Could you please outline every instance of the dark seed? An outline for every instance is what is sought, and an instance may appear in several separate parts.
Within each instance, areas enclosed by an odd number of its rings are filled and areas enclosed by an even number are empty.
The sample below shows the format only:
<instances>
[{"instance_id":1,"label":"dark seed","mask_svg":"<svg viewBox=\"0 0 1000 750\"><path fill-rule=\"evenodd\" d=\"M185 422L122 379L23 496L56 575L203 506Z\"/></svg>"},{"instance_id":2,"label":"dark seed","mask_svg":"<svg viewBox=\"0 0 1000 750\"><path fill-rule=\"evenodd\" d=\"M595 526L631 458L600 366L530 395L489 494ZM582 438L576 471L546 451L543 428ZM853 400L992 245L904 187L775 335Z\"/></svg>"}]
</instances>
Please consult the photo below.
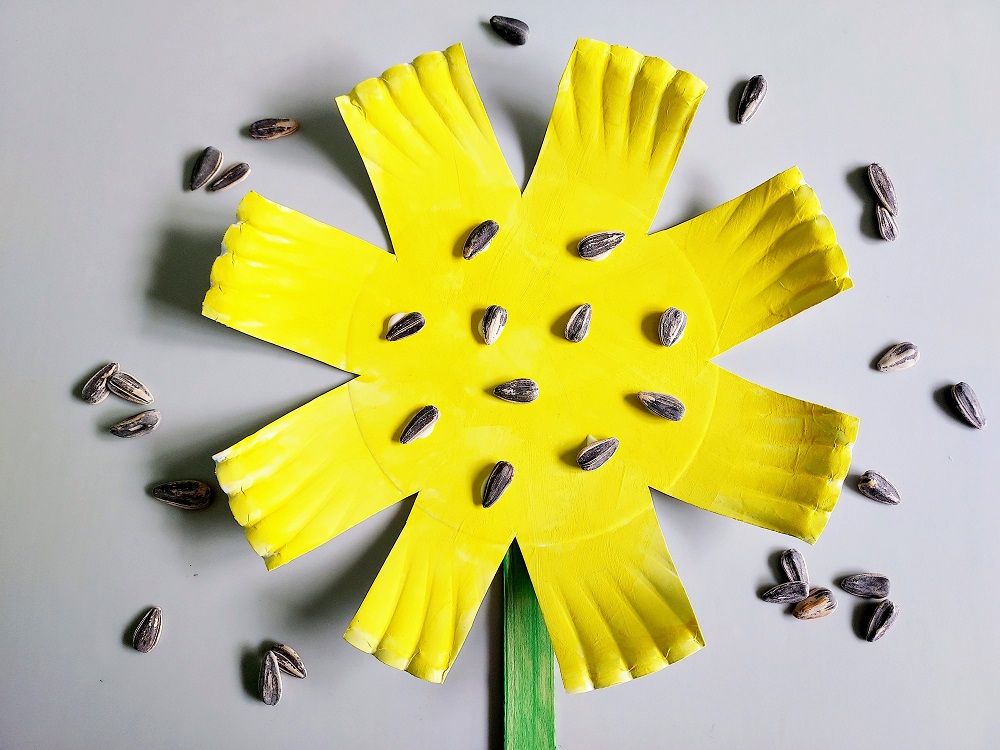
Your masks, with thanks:
<instances>
[{"instance_id":1,"label":"dark seed","mask_svg":"<svg viewBox=\"0 0 1000 750\"><path fill-rule=\"evenodd\" d=\"M277 644L271 648L271 652L275 654L280 671L300 679L304 679L307 675L306 669L302 660L296 652L288 646L283 644Z\"/></svg>"},{"instance_id":2,"label":"dark seed","mask_svg":"<svg viewBox=\"0 0 1000 750\"><path fill-rule=\"evenodd\" d=\"M385 337L387 341L396 341L412 335L422 330L426 323L424 316L418 312L412 312L401 316L390 324Z\"/></svg>"},{"instance_id":3,"label":"dark seed","mask_svg":"<svg viewBox=\"0 0 1000 750\"><path fill-rule=\"evenodd\" d=\"M512 464L505 461L501 461L496 463L485 483L483 488L482 499L482 504L483 508L488 508L497 502L510 485L513 479L514 471Z\"/></svg>"},{"instance_id":4,"label":"dark seed","mask_svg":"<svg viewBox=\"0 0 1000 750\"><path fill-rule=\"evenodd\" d=\"M207 189L208 191L215 192L227 188L240 182L248 176L250 172L250 168L247 163L241 162L230 167L221 174L217 179L210 183Z\"/></svg>"},{"instance_id":5,"label":"dark seed","mask_svg":"<svg viewBox=\"0 0 1000 750\"><path fill-rule=\"evenodd\" d=\"M858 489L865 496L878 502L891 505L897 505L900 501L900 497L898 492L894 486L883 476L876 472L869 470L864 473L859 480Z\"/></svg>"},{"instance_id":6,"label":"dark seed","mask_svg":"<svg viewBox=\"0 0 1000 750\"><path fill-rule=\"evenodd\" d=\"M146 612L141 620L134 633L132 642L134 649L142 653L148 653L154 648L160 635L162 623L162 615L160 607L153 607Z\"/></svg>"},{"instance_id":7,"label":"dark seed","mask_svg":"<svg viewBox=\"0 0 1000 750\"><path fill-rule=\"evenodd\" d=\"M108 383L109 379L118 371L118 363L113 362L104 366L94 373L84 386L81 393L84 400L91 404L97 404L104 400L109 394Z\"/></svg>"},{"instance_id":8,"label":"dark seed","mask_svg":"<svg viewBox=\"0 0 1000 750\"><path fill-rule=\"evenodd\" d=\"M151 404L155 400L148 388L132 375L124 372L119 371L112 375L108 382L108 388L111 394L130 402L145 405Z\"/></svg>"},{"instance_id":9,"label":"dark seed","mask_svg":"<svg viewBox=\"0 0 1000 750\"><path fill-rule=\"evenodd\" d=\"M206 184L217 174L223 163L223 153L219 150L213 147L209 146L200 154L193 167L190 179L190 190L194 191L199 189Z\"/></svg>"},{"instance_id":10,"label":"dark seed","mask_svg":"<svg viewBox=\"0 0 1000 750\"><path fill-rule=\"evenodd\" d=\"M249 129L250 136L255 139L262 140L269 140L278 138L289 135L297 131L299 127L299 123L293 119L285 118L265 118L252 123Z\"/></svg>"},{"instance_id":11,"label":"dark seed","mask_svg":"<svg viewBox=\"0 0 1000 750\"><path fill-rule=\"evenodd\" d=\"M952 387L951 392L952 398L958 411L968 424L978 429L984 428L987 422L982 408L977 396L969 384L961 382Z\"/></svg>"},{"instance_id":12,"label":"dark seed","mask_svg":"<svg viewBox=\"0 0 1000 750\"><path fill-rule=\"evenodd\" d=\"M110 427L111 434L123 438L129 438L143 435L148 433L155 429L160 422L160 413L156 410L148 410L116 423Z\"/></svg>"},{"instance_id":13,"label":"dark seed","mask_svg":"<svg viewBox=\"0 0 1000 750\"><path fill-rule=\"evenodd\" d=\"M880 204L876 206L876 213L879 235L886 241L893 241L897 239L898 235L898 226L895 219L892 215L886 208Z\"/></svg>"},{"instance_id":14,"label":"dark seed","mask_svg":"<svg viewBox=\"0 0 1000 750\"><path fill-rule=\"evenodd\" d=\"M578 453L577 460L579 467L585 471L590 471L598 469L606 463L614 454L619 446L619 439L612 437L589 444Z\"/></svg>"},{"instance_id":15,"label":"dark seed","mask_svg":"<svg viewBox=\"0 0 1000 750\"><path fill-rule=\"evenodd\" d=\"M666 394L654 392L643 391L638 393L638 397L649 411L663 418L673 421L680 421L683 417L685 413L685 408L682 402L673 396Z\"/></svg>"},{"instance_id":16,"label":"dark seed","mask_svg":"<svg viewBox=\"0 0 1000 750\"><path fill-rule=\"evenodd\" d=\"M753 117L760 105L767 91L767 84L765 79L760 75L756 75L748 80L743 92L738 106L737 119L740 124L746 123Z\"/></svg>"},{"instance_id":17,"label":"dark seed","mask_svg":"<svg viewBox=\"0 0 1000 750\"><path fill-rule=\"evenodd\" d=\"M795 581L805 583L808 587L809 579L806 563L802 554L797 549L788 549L781 554L780 563L783 570L789 581Z\"/></svg>"},{"instance_id":18,"label":"dark seed","mask_svg":"<svg viewBox=\"0 0 1000 750\"><path fill-rule=\"evenodd\" d=\"M658 331L660 342L663 346L670 347L680 341L684 334L687 322L687 314L677 308L671 307L666 310L661 316L659 323Z\"/></svg>"},{"instance_id":19,"label":"dark seed","mask_svg":"<svg viewBox=\"0 0 1000 750\"><path fill-rule=\"evenodd\" d=\"M871 573L864 573L848 576L840 582L844 591L855 596L866 598L881 599L889 596L890 583L889 578L881 574Z\"/></svg>"},{"instance_id":20,"label":"dark seed","mask_svg":"<svg viewBox=\"0 0 1000 750\"><path fill-rule=\"evenodd\" d=\"M868 174L871 185L879 202L892 216L896 216L898 212L898 206L896 193L892 183L884 169L878 163L872 163L868 169Z\"/></svg>"},{"instance_id":21,"label":"dark seed","mask_svg":"<svg viewBox=\"0 0 1000 750\"><path fill-rule=\"evenodd\" d=\"M431 434L436 424L440 417L440 412L438 408L432 405L428 405L419 410L411 419L407 424L403 430L399 441L404 444L408 444L414 440L424 438Z\"/></svg>"},{"instance_id":22,"label":"dark seed","mask_svg":"<svg viewBox=\"0 0 1000 750\"><path fill-rule=\"evenodd\" d=\"M788 581L790 582L781 583L773 587L764 593L761 597L765 602L774 603L781 603L785 604L798 602L804 599L808 594L808 584L802 581Z\"/></svg>"},{"instance_id":23,"label":"dark seed","mask_svg":"<svg viewBox=\"0 0 1000 750\"><path fill-rule=\"evenodd\" d=\"M881 638L894 623L898 614L898 607L891 601L886 599L878 605L873 614L866 633L866 640L869 642L874 642Z\"/></svg>"},{"instance_id":24,"label":"dark seed","mask_svg":"<svg viewBox=\"0 0 1000 750\"><path fill-rule=\"evenodd\" d=\"M625 233L618 231L607 231L590 235L581 240L578 245L578 252L581 258L594 261L603 260L619 245L625 240Z\"/></svg>"},{"instance_id":25,"label":"dark seed","mask_svg":"<svg viewBox=\"0 0 1000 750\"><path fill-rule=\"evenodd\" d=\"M268 651L264 658L259 679L259 688L261 699L265 705L274 706L280 699L282 690L279 661L274 651Z\"/></svg>"},{"instance_id":26,"label":"dark seed","mask_svg":"<svg viewBox=\"0 0 1000 750\"><path fill-rule=\"evenodd\" d=\"M153 497L167 504L177 507L190 510L198 510L206 508L212 503L214 493L211 486L198 480L176 480L160 484L153 488L151 492Z\"/></svg>"},{"instance_id":27,"label":"dark seed","mask_svg":"<svg viewBox=\"0 0 1000 750\"><path fill-rule=\"evenodd\" d=\"M508 313L504 307L497 305L491 305L486 310L480 325L480 331L486 344L491 345L496 342L505 327L508 320Z\"/></svg>"},{"instance_id":28,"label":"dark seed","mask_svg":"<svg viewBox=\"0 0 1000 750\"><path fill-rule=\"evenodd\" d=\"M807 597L798 602L792 614L799 619L815 619L827 616L837 608L837 602L830 590L825 588L814 588Z\"/></svg>"},{"instance_id":29,"label":"dark seed","mask_svg":"<svg viewBox=\"0 0 1000 750\"><path fill-rule=\"evenodd\" d=\"M497 222L492 220L488 220L483 222L471 231L464 246L463 255L467 261L476 255L488 249L492 241L500 229Z\"/></svg>"},{"instance_id":30,"label":"dark seed","mask_svg":"<svg viewBox=\"0 0 1000 750\"><path fill-rule=\"evenodd\" d=\"M539 388L536 382L527 378L519 378L504 383L495 387L494 391L494 395L503 400L515 403L529 403L535 401L539 395Z\"/></svg>"},{"instance_id":31,"label":"dark seed","mask_svg":"<svg viewBox=\"0 0 1000 750\"><path fill-rule=\"evenodd\" d=\"M583 304L576 308L568 320L565 331L565 338L570 341L576 343L582 342L588 335L592 317L592 308L590 304Z\"/></svg>"},{"instance_id":32,"label":"dark seed","mask_svg":"<svg viewBox=\"0 0 1000 750\"><path fill-rule=\"evenodd\" d=\"M527 24L517 19L497 15L490 18L490 24L494 31L504 40L513 45L518 46L526 44L529 31Z\"/></svg>"}]
</instances>

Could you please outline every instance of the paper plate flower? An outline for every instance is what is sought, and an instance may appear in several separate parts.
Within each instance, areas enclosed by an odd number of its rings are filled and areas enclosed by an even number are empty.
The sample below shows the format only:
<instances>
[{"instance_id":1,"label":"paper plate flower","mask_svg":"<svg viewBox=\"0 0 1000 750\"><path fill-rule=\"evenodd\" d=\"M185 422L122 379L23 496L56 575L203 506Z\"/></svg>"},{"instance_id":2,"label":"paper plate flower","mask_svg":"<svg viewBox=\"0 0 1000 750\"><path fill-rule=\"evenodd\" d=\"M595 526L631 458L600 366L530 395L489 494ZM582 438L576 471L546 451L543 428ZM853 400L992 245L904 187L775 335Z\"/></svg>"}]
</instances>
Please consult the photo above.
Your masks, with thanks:
<instances>
[{"instance_id":1,"label":"paper plate flower","mask_svg":"<svg viewBox=\"0 0 1000 750\"><path fill-rule=\"evenodd\" d=\"M814 542L838 499L857 429L857 419L752 384L712 364L713 356L851 286L844 255L816 197L794 167L738 198L672 229L646 234L706 85L694 76L629 49L581 39L567 66L535 169L523 195L505 164L460 46L425 55L363 83L336 101L367 168L385 216L395 255L250 193L242 202L214 268L203 314L230 327L357 374L356 378L280 419L216 456L219 480L253 547L271 569L290 561L407 496L418 493L408 520L344 638L388 664L435 683L444 680L507 549L516 538L527 565L568 692L587 691L654 672L704 646L702 635L656 522L649 486L711 511ZM619 449L602 467L584 472L576 460L588 437L618 439ZM624 241L599 263L580 257L579 240L604 230L624 233ZM482 486L501 460L513 467L513 480L499 501L484 508ZM400 433L419 410L432 405L441 413L432 434L404 444ZM671 307L686 313L687 325L680 342L665 347L657 334L661 314ZM494 387L520 377L537 382L539 396L528 404L496 398ZM667 394L685 405L680 422L656 416L638 396L643 392ZM462 251L471 230L489 219L500 226L488 249L467 260ZM485 345L479 323L492 304L506 308L507 324L496 343ZM563 335L570 314L583 303L592 307L589 335L576 344ZM424 328L397 341L385 335L394 315L421 312Z\"/></svg>"}]
</instances>

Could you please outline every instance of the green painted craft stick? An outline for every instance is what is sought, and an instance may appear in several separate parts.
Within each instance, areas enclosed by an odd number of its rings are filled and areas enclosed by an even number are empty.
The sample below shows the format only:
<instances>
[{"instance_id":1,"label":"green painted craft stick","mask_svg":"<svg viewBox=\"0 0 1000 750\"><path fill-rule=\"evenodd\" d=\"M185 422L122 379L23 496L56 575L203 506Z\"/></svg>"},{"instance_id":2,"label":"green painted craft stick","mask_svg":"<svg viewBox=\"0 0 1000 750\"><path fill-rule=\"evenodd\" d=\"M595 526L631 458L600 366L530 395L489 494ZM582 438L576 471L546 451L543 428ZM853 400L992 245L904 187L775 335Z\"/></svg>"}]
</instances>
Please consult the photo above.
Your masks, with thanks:
<instances>
[{"instance_id":1,"label":"green painted craft stick","mask_svg":"<svg viewBox=\"0 0 1000 750\"><path fill-rule=\"evenodd\" d=\"M504 750L555 750L554 687L554 656L550 639L520 549L515 541L507 551L503 564L504 623Z\"/></svg>"}]
</instances>

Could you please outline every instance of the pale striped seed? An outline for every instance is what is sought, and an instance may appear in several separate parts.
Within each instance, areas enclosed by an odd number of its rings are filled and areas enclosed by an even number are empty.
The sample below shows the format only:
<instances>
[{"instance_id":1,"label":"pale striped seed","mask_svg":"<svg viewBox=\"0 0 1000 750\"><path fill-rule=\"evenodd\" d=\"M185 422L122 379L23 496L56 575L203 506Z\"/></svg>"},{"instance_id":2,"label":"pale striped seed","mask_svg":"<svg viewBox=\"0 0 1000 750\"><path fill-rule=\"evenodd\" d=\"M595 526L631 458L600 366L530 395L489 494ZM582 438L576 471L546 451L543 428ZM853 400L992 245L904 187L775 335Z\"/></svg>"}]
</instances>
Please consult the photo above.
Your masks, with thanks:
<instances>
[{"instance_id":1,"label":"pale striped seed","mask_svg":"<svg viewBox=\"0 0 1000 750\"><path fill-rule=\"evenodd\" d=\"M413 312L405 314L398 314L390 319L390 323L385 337L387 341L397 341L415 334L424 328L426 321L423 315L419 312Z\"/></svg>"},{"instance_id":2,"label":"pale striped seed","mask_svg":"<svg viewBox=\"0 0 1000 750\"><path fill-rule=\"evenodd\" d=\"M140 621L133 635L132 643L134 649L142 653L149 653L156 645L162 629L162 613L160 608L154 606L147 611Z\"/></svg>"},{"instance_id":3,"label":"pale striped seed","mask_svg":"<svg viewBox=\"0 0 1000 750\"><path fill-rule=\"evenodd\" d=\"M984 428L987 422L982 408L977 396L969 384L961 382L951 387L952 399L959 413L968 424L978 429Z\"/></svg>"},{"instance_id":4,"label":"pale striped seed","mask_svg":"<svg viewBox=\"0 0 1000 750\"><path fill-rule=\"evenodd\" d=\"M223 154L219 149L209 146L200 154L193 167L189 185L191 191L198 190L210 181L218 172L221 168L223 163Z\"/></svg>"},{"instance_id":5,"label":"pale striped seed","mask_svg":"<svg viewBox=\"0 0 1000 750\"><path fill-rule=\"evenodd\" d=\"M265 118L250 124L249 133L252 138L259 140L270 140L286 136L296 132L299 128L299 123L293 119L287 118Z\"/></svg>"},{"instance_id":6,"label":"pale striped seed","mask_svg":"<svg viewBox=\"0 0 1000 750\"><path fill-rule=\"evenodd\" d=\"M576 308L570 316L565 329L565 338L570 341L576 343L582 342L586 338L589 333L592 317L592 309L591 305L585 303Z\"/></svg>"},{"instance_id":7,"label":"pale striped seed","mask_svg":"<svg viewBox=\"0 0 1000 750\"><path fill-rule=\"evenodd\" d=\"M747 81L740 99L737 112L737 119L740 124L746 123L754 116L766 94L767 88L766 80L760 75L755 75Z\"/></svg>"},{"instance_id":8,"label":"pale striped seed","mask_svg":"<svg viewBox=\"0 0 1000 750\"><path fill-rule=\"evenodd\" d=\"M649 411L658 416L673 421L680 421L683 417L685 413L685 408L683 403L675 397L667 394L647 391L638 392L638 397L643 404Z\"/></svg>"},{"instance_id":9,"label":"pale striped seed","mask_svg":"<svg viewBox=\"0 0 1000 750\"><path fill-rule=\"evenodd\" d=\"M674 345L680 341L684 334L687 322L687 314L677 308L671 307L664 311L660 318L658 328L658 332L660 343L664 346L669 347Z\"/></svg>"},{"instance_id":10,"label":"pale striped seed","mask_svg":"<svg viewBox=\"0 0 1000 750\"><path fill-rule=\"evenodd\" d=\"M535 401L539 395L539 388L536 382L527 378L518 378L499 385L494 388L494 395L503 400L514 403L529 403Z\"/></svg>"},{"instance_id":11,"label":"pale striped seed","mask_svg":"<svg viewBox=\"0 0 1000 750\"><path fill-rule=\"evenodd\" d=\"M206 508L212 503L214 494L212 487L204 482L197 480L174 480L157 485L150 491L153 497L169 505L188 510L200 510Z\"/></svg>"},{"instance_id":12,"label":"pale striped seed","mask_svg":"<svg viewBox=\"0 0 1000 750\"><path fill-rule=\"evenodd\" d=\"M506 326L508 319L508 313L504 307L497 305L491 305L486 310L480 323L480 332L486 344L491 345L496 342Z\"/></svg>"},{"instance_id":13,"label":"pale striped seed","mask_svg":"<svg viewBox=\"0 0 1000 750\"><path fill-rule=\"evenodd\" d=\"M898 491L884 476L874 471L869 470L864 473L859 480L858 489L865 496L871 499L884 504L895 505L899 504L900 498Z\"/></svg>"},{"instance_id":14,"label":"pale striped seed","mask_svg":"<svg viewBox=\"0 0 1000 750\"><path fill-rule=\"evenodd\" d=\"M589 235L581 240L578 244L578 252L581 258L593 261L599 261L605 258L619 245L625 240L625 233L620 231L606 231Z\"/></svg>"},{"instance_id":15,"label":"pale striped seed","mask_svg":"<svg viewBox=\"0 0 1000 750\"><path fill-rule=\"evenodd\" d=\"M887 599L879 603L874 612L868 626L865 639L869 642L874 642L880 639L895 622L898 615L898 607L890 600Z\"/></svg>"},{"instance_id":16,"label":"pale striped seed","mask_svg":"<svg viewBox=\"0 0 1000 750\"><path fill-rule=\"evenodd\" d=\"M876 573L862 573L845 577L841 582L841 588L846 592L855 596L866 598L881 599L889 596L890 581L887 576Z\"/></svg>"},{"instance_id":17,"label":"pale striped seed","mask_svg":"<svg viewBox=\"0 0 1000 750\"><path fill-rule=\"evenodd\" d=\"M494 31L505 41L512 45L519 46L526 43L529 32L529 28L527 24L520 20L509 17L496 15L490 18L490 24Z\"/></svg>"},{"instance_id":18,"label":"pale striped seed","mask_svg":"<svg viewBox=\"0 0 1000 750\"><path fill-rule=\"evenodd\" d=\"M211 192L219 191L232 186L240 182L248 176L250 172L250 168L247 163L241 162L230 167L223 172L219 177L209 184L207 190Z\"/></svg>"},{"instance_id":19,"label":"pale striped seed","mask_svg":"<svg viewBox=\"0 0 1000 750\"><path fill-rule=\"evenodd\" d=\"M791 581L778 584L760 596L765 602L786 604L800 602L808 595L808 586L806 582L800 581Z\"/></svg>"},{"instance_id":20,"label":"pale striped seed","mask_svg":"<svg viewBox=\"0 0 1000 750\"><path fill-rule=\"evenodd\" d=\"M290 647L284 644L276 644L270 650L276 657L280 671L300 679L304 679L307 675L306 668L300 656Z\"/></svg>"},{"instance_id":21,"label":"pale striped seed","mask_svg":"<svg viewBox=\"0 0 1000 750\"><path fill-rule=\"evenodd\" d=\"M788 549L781 554L780 561L781 566L787 578L791 581L801 582L808 586L809 578L806 563L802 554L797 549Z\"/></svg>"},{"instance_id":22,"label":"pale striped seed","mask_svg":"<svg viewBox=\"0 0 1000 750\"><path fill-rule=\"evenodd\" d=\"M122 371L118 371L112 375L108 382L108 388L111 394L130 402L142 405L148 405L154 401L154 397L148 388L136 378L130 374Z\"/></svg>"},{"instance_id":23,"label":"pale striped seed","mask_svg":"<svg viewBox=\"0 0 1000 750\"><path fill-rule=\"evenodd\" d=\"M815 619L827 616L837 608L837 602L830 590L826 588L815 588L803 599L798 603L793 611L793 615L799 619Z\"/></svg>"},{"instance_id":24,"label":"pale striped seed","mask_svg":"<svg viewBox=\"0 0 1000 750\"><path fill-rule=\"evenodd\" d=\"M261 699L265 705L273 706L280 700L282 689L279 661L277 656L273 650L267 652L264 657L259 678L259 690Z\"/></svg>"},{"instance_id":25,"label":"pale striped seed","mask_svg":"<svg viewBox=\"0 0 1000 750\"><path fill-rule=\"evenodd\" d=\"M881 205L893 216L898 215L898 205L896 193L892 182L885 171L883 167L876 163L872 163L868 168L868 177L876 197Z\"/></svg>"},{"instance_id":26,"label":"pale striped seed","mask_svg":"<svg viewBox=\"0 0 1000 750\"><path fill-rule=\"evenodd\" d=\"M419 410L410 420L404 428L401 434L400 443L407 444L417 439L425 438L431 434L437 422L440 418L441 414L438 408L432 405L428 405Z\"/></svg>"},{"instance_id":27,"label":"pale striped seed","mask_svg":"<svg viewBox=\"0 0 1000 750\"><path fill-rule=\"evenodd\" d=\"M91 404L96 404L101 402L109 395L108 382L111 377L118 371L119 365L115 362L111 362L101 368L91 376L83 387L81 393L84 400Z\"/></svg>"},{"instance_id":28,"label":"pale striped seed","mask_svg":"<svg viewBox=\"0 0 1000 750\"><path fill-rule=\"evenodd\" d=\"M888 210L880 204L876 206L876 215L879 234L886 241L893 241L897 239L898 235L898 226L896 220Z\"/></svg>"},{"instance_id":29,"label":"pale striped seed","mask_svg":"<svg viewBox=\"0 0 1000 750\"><path fill-rule=\"evenodd\" d=\"M489 508L497 502L511 484L514 474L514 468L509 462L500 461L495 464L483 486L482 495L482 508Z\"/></svg>"},{"instance_id":30,"label":"pale striped seed","mask_svg":"<svg viewBox=\"0 0 1000 750\"><path fill-rule=\"evenodd\" d=\"M578 465L585 471L590 471L598 469L606 463L614 454L619 446L619 439L612 437L593 442L584 447L578 454L577 459Z\"/></svg>"},{"instance_id":31,"label":"pale striped seed","mask_svg":"<svg viewBox=\"0 0 1000 750\"><path fill-rule=\"evenodd\" d=\"M877 369L881 372L892 372L909 368L913 366L919 360L920 354L916 346L910 342L901 342L888 349L879 360L877 364Z\"/></svg>"},{"instance_id":32,"label":"pale striped seed","mask_svg":"<svg viewBox=\"0 0 1000 750\"><path fill-rule=\"evenodd\" d=\"M499 226L497 222L492 220L486 220L473 229L469 235L464 246L463 255L467 261L482 252L486 251L497 234L499 230Z\"/></svg>"},{"instance_id":33,"label":"pale striped seed","mask_svg":"<svg viewBox=\"0 0 1000 750\"><path fill-rule=\"evenodd\" d=\"M130 438L147 434L156 428L160 422L160 413L156 410L147 410L119 422L109 427L111 434L123 438Z\"/></svg>"}]
</instances>

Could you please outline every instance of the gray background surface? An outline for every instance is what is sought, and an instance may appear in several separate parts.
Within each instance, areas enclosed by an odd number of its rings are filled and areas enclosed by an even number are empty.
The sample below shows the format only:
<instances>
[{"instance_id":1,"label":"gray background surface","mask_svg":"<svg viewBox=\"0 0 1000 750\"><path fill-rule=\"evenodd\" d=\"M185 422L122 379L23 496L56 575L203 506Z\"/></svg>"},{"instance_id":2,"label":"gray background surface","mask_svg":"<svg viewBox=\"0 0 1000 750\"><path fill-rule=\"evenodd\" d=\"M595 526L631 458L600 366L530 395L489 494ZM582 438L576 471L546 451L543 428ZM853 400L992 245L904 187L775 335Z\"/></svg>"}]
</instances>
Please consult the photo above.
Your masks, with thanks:
<instances>
[{"instance_id":1,"label":"gray background surface","mask_svg":"<svg viewBox=\"0 0 1000 750\"><path fill-rule=\"evenodd\" d=\"M847 488L822 540L804 552L816 583L870 568L888 573L902 614L893 632L874 646L859 640L852 598L824 621L798 622L755 596L774 575L768 558L792 540L657 496L655 503L670 549L704 629L709 648L655 675L595 693L557 697L558 744L562 748L996 747L1000 601L990 590L998 561L996 468L1000 423L978 433L954 420L934 397L940 387L963 379L974 385L993 420L1000 420L996 174L1000 171L1000 5L952 2L945 13L926 14L909 2L645 3L243 2L106 3L8 2L0 6L0 342L0 565L0 744L3 748L498 747L499 610L495 584L445 685L432 685L390 669L340 639L404 521L410 503L390 509L291 565L267 575L223 503L189 515L148 498L145 487L164 479L212 475L210 455L343 380L337 371L200 318L212 260L241 195L249 188L384 247L387 242L374 195L332 99L361 80L426 51L464 41L473 74L516 178L525 179L537 153L562 69L578 35L625 44L697 74L710 84L655 223L663 228L707 210L797 163L817 192L847 254L856 288L727 353L719 363L764 385L858 415L863 421L851 476L873 467L895 481L905 499L898 508L879 506ZM111 358L149 383L165 421L152 437L125 442L106 435L106 426L136 410L113 399L93 408L75 396L84 377ZM267 709L253 697L257 649L266 638L289 642L307 659L309 679L287 682L280 706ZM209 143L254 167L243 186L215 195L183 191L191 157ZM872 203L857 169L876 159L888 168L901 196L900 239L892 245L873 238ZM164 635L154 653L138 656L122 640L133 618L153 602L164 608ZM769 96L750 125L731 123L734 86L759 71L770 81ZM887 344L916 341L924 356L913 370L886 376L869 366ZM495 11L525 18L533 30L524 48L501 45L481 24ZM278 142L253 142L243 134L248 123L265 115L298 117L302 132Z\"/></svg>"}]
</instances>

